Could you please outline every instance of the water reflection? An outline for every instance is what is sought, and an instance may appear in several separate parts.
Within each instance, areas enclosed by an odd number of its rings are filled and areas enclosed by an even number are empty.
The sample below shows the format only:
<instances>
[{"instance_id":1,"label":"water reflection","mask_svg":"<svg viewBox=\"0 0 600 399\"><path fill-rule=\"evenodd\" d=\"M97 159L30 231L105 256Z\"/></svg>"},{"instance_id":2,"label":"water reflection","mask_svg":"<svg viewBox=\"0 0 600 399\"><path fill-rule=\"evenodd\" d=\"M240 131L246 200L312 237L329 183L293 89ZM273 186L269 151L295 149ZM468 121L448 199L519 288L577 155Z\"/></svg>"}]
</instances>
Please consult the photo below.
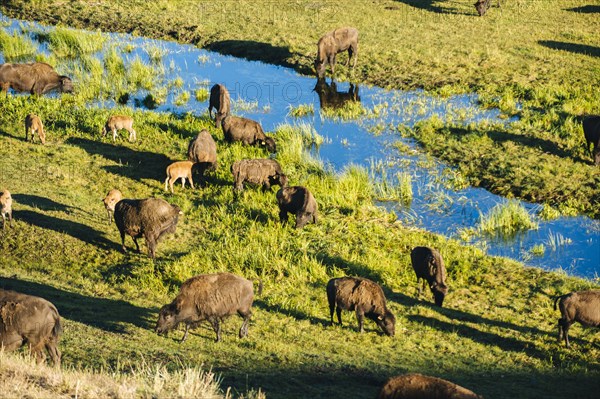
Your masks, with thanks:
<instances>
[{"instance_id":1,"label":"water reflection","mask_svg":"<svg viewBox=\"0 0 600 399\"><path fill-rule=\"evenodd\" d=\"M321 109L338 109L343 107L349 102L360 102L359 89L358 85L351 83L350 84L348 91L338 91L336 82L333 79L329 85L325 78L318 78L314 90L318 95Z\"/></svg>"}]
</instances>

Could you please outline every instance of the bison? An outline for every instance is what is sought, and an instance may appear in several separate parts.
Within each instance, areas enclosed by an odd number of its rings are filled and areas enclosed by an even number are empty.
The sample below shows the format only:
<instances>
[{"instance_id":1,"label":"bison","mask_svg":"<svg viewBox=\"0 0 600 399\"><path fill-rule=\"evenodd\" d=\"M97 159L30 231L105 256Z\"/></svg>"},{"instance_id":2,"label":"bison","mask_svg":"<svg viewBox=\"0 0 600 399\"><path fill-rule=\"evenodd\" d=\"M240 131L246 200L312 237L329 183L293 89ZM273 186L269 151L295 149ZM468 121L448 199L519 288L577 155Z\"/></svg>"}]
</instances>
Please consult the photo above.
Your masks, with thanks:
<instances>
[{"instance_id":1,"label":"bison","mask_svg":"<svg viewBox=\"0 0 600 399\"><path fill-rule=\"evenodd\" d=\"M339 28L327 33L320 38L317 44L317 55L315 61L315 67L318 78L324 78L327 64L330 64L332 76L335 72L336 58L337 54L344 51L348 50L348 59L345 66L348 66L351 59L354 55L353 68L356 66L358 49L358 29L350 27Z\"/></svg>"},{"instance_id":2,"label":"bison","mask_svg":"<svg viewBox=\"0 0 600 399\"><path fill-rule=\"evenodd\" d=\"M3 231L6 227L6 220L8 219L11 228L13 224L12 219L12 198L11 193L7 190L3 190L5 191L0 192L0 214L2 215L3 225Z\"/></svg>"},{"instance_id":3,"label":"bison","mask_svg":"<svg viewBox=\"0 0 600 399\"><path fill-rule=\"evenodd\" d=\"M182 179L182 188L185 188L186 179L189 180L190 185L193 190L194 188L192 174L192 170L195 164L190 161L179 161L171 164L166 168L165 190L166 192L170 186L171 193L174 193L173 186L178 179Z\"/></svg>"},{"instance_id":4,"label":"bison","mask_svg":"<svg viewBox=\"0 0 600 399\"><path fill-rule=\"evenodd\" d=\"M218 128L221 124L222 119L230 114L230 95L227 89L224 85L219 84L215 84L211 89L210 93L209 104L208 109L210 118L212 118L212 108L215 108L216 112L215 117L215 127Z\"/></svg>"},{"instance_id":5,"label":"bison","mask_svg":"<svg viewBox=\"0 0 600 399\"><path fill-rule=\"evenodd\" d=\"M395 316L387 309L385 296L380 286L376 283L368 279L355 277L344 277L330 279L326 289L330 312L330 318L332 326L333 324L333 314L335 309L338 321L342 325L341 310L355 311L358 323L358 328L361 333L364 331L363 324L364 316L374 321L382 330L387 336L394 336L395 332Z\"/></svg>"},{"instance_id":6,"label":"bison","mask_svg":"<svg viewBox=\"0 0 600 399\"><path fill-rule=\"evenodd\" d=\"M449 381L440 378L428 376L416 373L411 373L390 378L384 385L378 395L376 399L482 399L482 397L467 389Z\"/></svg>"},{"instance_id":7,"label":"bison","mask_svg":"<svg viewBox=\"0 0 600 399\"><path fill-rule=\"evenodd\" d=\"M296 223L295 228L300 229L310 222L317 223L317 216L318 206L314 197L306 187L300 186L294 186L290 187L283 187L279 189L276 195L276 198L278 202L280 222L284 225L288 219L288 213L294 214L296 217Z\"/></svg>"},{"instance_id":8,"label":"bison","mask_svg":"<svg viewBox=\"0 0 600 399\"><path fill-rule=\"evenodd\" d=\"M586 147L594 159L595 165L600 165L600 116L589 116L583 120L583 127L584 135L586 142ZM593 149L589 148L592 144Z\"/></svg>"},{"instance_id":9,"label":"bison","mask_svg":"<svg viewBox=\"0 0 600 399\"><path fill-rule=\"evenodd\" d=\"M554 310L557 310L557 301L562 316L558 321L558 328L559 332L558 339L560 341L564 335L566 347L570 347L568 335L568 331L570 327L574 322L578 322L586 327L600 327L600 290L589 290L585 291L572 292L568 294L556 297L554 303Z\"/></svg>"},{"instance_id":10,"label":"bison","mask_svg":"<svg viewBox=\"0 0 600 399\"><path fill-rule=\"evenodd\" d=\"M202 183L205 171L210 170L215 170L217 167L217 150L215 141L209 132L204 128L195 138L190 141L187 152L188 160L196 164L195 169L200 176L200 182Z\"/></svg>"},{"instance_id":11,"label":"bison","mask_svg":"<svg viewBox=\"0 0 600 399\"><path fill-rule=\"evenodd\" d=\"M129 133L129 141L136 141L137 138L136 133L132 126L134 121L131 116L121 115L114 115L109 117L102 130L102 136L104 137L108 132L112 132L113 136L112 138L114 143L116 140L118 130L126 129Z\"/></svg>"},{"instance_id":12,"label":"bison","mask_svg":"<svg viewBox=\"0 0 600 399\"><path fill-rule=\"evenodd\" d=\"M333 81L329 85L324 78L319 78L315 86L314 90L318 95L321 109L338 109L344 106L345 104L353 102L360 102L359 89L358 85L350 84L349 92L339 92L337 89L337 84Z\"/></svg>"},{"instance_id":13,"label":"bison","mask_svg":"<svg viewBox=\"0 0 600 399\"><path fill-rule=\"evenodd\" d=\"M165 200L156 198L150 198L146 199L123 199L116 204L114 212L114 219L120 233L122 241L122 250L126 253L125 240L125 233L131 236L136 246L136 251L140 251L137 238L144 237L149 252L149 256L154 259L157 243L161 236L167 233L174 233L179 217L182 213L179 207L169 204Z\"/></svg>"},{"instance_id":14,"label":"bison","mask_svg":"<svg viewBox=\"0 0 600 399\"><path fill-rule=\"evenodd\" d=\"M18 64L5 63L0 65L0 89L5 90L7 93L9 88L19 92L29 91L32 94L40 95L53 90L69 93L73 92L73 85L70 77L59 75L48 63L34 62L36 63Z\"/></svg>"},{"instance_id":15,"label":"bison","mask_svg":"<svg viewBox=\"0 0 600 399\"><path fill-rule=\"evenodd\" d=\"M485 14L491 6L491 0L477 0L477 1L474 5L479 15L480 16L484 16ZM500 7L500 0L497 0L497 6Z\"/></svg>"},{"instance_id":16,"label":"bison","mask_svg":"<svg viewBox=\"0 0 600 399\"><path fill-rule=\"evenodd\" d=\"M234 179L234 190L239 191L243 190L243 184L245 182L262 186L264 191L269 190L271 186L276 184L282 187L286 187L288 183L288 179L284 173L280 165L276 160L268 159L243 159L232 164L231 169Z\"/></svg>"},{"instance_id":17,"label":"bison","mask_svg":"<svg viewBox=\"0 0 600 399\"><path fill-rule=\"evenodd\" d=\"M185 332L181 342L185 341L189 328L194 327L205 320L210 322L216 334L216 341L221 341L221 329L220 322L226 317L237 313L244 319L239 332L240 339L248 335L248 326L252 313L251 309L253 302L254 294L252 282L242 277L229 273L217 273L200 275L191 278L183 283L177 296L171 303L161 308L155 330L159 334L164 334L173 329L180 323L185 323Z\"/></svg>"},{"instance_id":18,"label":"bison","mask_svg":"<svg viewBox=\"0 0 600 399\"><path fill-rule=\"evenodd\" d=\"M446 272L443 260L441 255L437 250L427 247L415 247L411 252L411 263L417 277L418 295L420 298L427 282L434 297L435 305L442 307L443 302L448 290L445 280L446 276ZM422 285L419 285L419 279L422 279Z\"/></svg>"},{"instance_id":19,"label":"bison","mask_svg":"<svg viewBox=\"0 0 600 399\"><path fill-rule=\"evenodd\" d=\"M6 290L0 289L0 346L9 351L15 350L27 343L30 351L40 363L45 360L44 347L56 366L60 366L61 353L57 346L62 330L59 313L53 304L42 298Z\"/></svg>"},{"instance_id":20,"label":"bison","mask_svg":"<svg viewBox=\"0 0 600 399\"><path fill-rule=\"evenodd\" d=\"M106 196L102 201L108 214L109 224L112 223L112 216L114 213L116 204L122 199L122 193L117 189L113 189L108 192Z\"/></svg>"},{"instance_id":21,"label":"bison","mask_svg":"<svg viewBox=\"0 0 600 399\"><path fill-rule=\"evenodd\" d=\"M42 144L44 145L46 137L41 119L35 114L28 114L25 119L25 140L28 141L29 136L29 132L31 132L31 141L34 142L35 138L35 134L37 133Z\"/></svg>"},{"instance_id":22,"label":"bison","mask_svg":"<svg viewBox=\"0 0 600 399\"><path fill-rule=\"evenodd\" d=\"M245 118L232 116L230 115L223 118L222 123L221 123L225 138L229 142L240 141L246 145L258 145L264 147L271 153L276 152L276 144L274 139L266 136L261 126L258 122Z\"/></svg>"}]
</instances>

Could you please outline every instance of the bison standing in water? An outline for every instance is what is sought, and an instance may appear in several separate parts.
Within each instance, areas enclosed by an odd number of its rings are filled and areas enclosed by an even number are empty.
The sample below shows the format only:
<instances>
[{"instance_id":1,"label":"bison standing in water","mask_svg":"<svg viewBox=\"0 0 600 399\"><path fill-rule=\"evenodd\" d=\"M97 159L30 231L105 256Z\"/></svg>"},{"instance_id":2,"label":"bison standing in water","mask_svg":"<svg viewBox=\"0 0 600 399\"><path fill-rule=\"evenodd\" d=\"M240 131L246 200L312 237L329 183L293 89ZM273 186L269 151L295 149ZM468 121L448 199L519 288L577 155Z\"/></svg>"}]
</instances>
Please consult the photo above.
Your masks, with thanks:
<instances>
[{"instance_id":1,"label":"bison standing in water","mask_svg":"<svg viewBox=\"0 0 600 399\"><path fill-rule=\"evenodd\" d=\"M186 328L181 342L185 341L189 328L193 327L206 320L211 323L216 334L216 341L221 341L221 329L220 322L226 317L237 313L244 319L238 336L243 339L248 333L248 326L252 313L251 309L253 302L254 294L252 282L242 277L229 273L218 273L194 276L183 283L177 296L170 304L163 306L160 310L159 316L155 330L158 334L163 334L175 328L180 323L184 323Z\"/></svg>"},{"instance_id":2,"label":"bison standing in water","mask_svg":"<svg viewBox=\"0 0 600 399\"><path fill-rule=\"evenodd\" d=\"M324 78L327 63L331 68L332 76L335 72L336 58L337 54L344 51L348 50L348 59L345 66L348 66L351 59L354 55L353 68L356 66L358 49L358 29L350 27L339 28L327 33L320 38L317 44L317 55L315 61L315 67L318 78Z\"/></svg>"},{"instance_id":3,"label":"bison standing in water","mask_svg":"<svg viewBox=\"0 0 600 399\"><path fill-rule=\"evenodd\" d=\"M56 367L60 365L61 353L57 346L59 337L62 331L59 314L55 306L45 299L12 291L0 289L0 347L7 351L15 350L27 343L31 354L35 356L39 362L45 360L44 348L46 349Z\"/></svg>"},{"instance_id":4,"label":"bison standing in water","mask_svg":"<svg viewBox=\"0 0 600 399\"><path fill-rule=\"evenodd\" d=\"M129 199L124 199L120 201L115 205L114 214L114 218L122 239L122 250L126 252L125 242L125 233L131 236L136 246L136 251L140 251L139 245L137 239L141 237L145 239L150 258L155 258L155 252L157 243L161 236L167 233L174 233L178 222L178 218L182 213L179 207L169 204L165 200L156 198L150 198L141 200Z\"/></svg>"},{"instance_id":5,"label":"bison standing in water","mask_svg":"<svg viewBox=\"0 0 600 399\"><path fill-rule=\"evenodd\" d=\"M376 399L482 399L482 397L463 387L449 381L439 378L424 375L416 373L412 373L394 377L389 379L382 388Z\"/></svg>"},{"instance_id":6,"label":"bison standing in water","mask_svg":"<svg viewBox=\"0 0 600 399\"><path fill-rule=\"evenodd\" d=\"M73 85L71 80L68 76L59 75L49 64L37 62L36 63L20 64L14 64L6 63L0 65L0 89L7 91L11 88L16 91L20 92L27 91L33 94L42 94L54 90L69 93L73 92Z\"/></svg>"},{"instance_id":7,"label":"bison standing in water","mask_svg":"<svg viewBox=\"0 0 600 399\"><path fill-rule=\"evenodd\" d=\"M212 118L212 108L216 109L215 122L215 127L218 128L221 124L223 118L230 114L230 95L227 89L224 85L219 84L215 84L211 89L210 94L209 105L208 109L210 118Z\"/></svg>"}]
</instances>

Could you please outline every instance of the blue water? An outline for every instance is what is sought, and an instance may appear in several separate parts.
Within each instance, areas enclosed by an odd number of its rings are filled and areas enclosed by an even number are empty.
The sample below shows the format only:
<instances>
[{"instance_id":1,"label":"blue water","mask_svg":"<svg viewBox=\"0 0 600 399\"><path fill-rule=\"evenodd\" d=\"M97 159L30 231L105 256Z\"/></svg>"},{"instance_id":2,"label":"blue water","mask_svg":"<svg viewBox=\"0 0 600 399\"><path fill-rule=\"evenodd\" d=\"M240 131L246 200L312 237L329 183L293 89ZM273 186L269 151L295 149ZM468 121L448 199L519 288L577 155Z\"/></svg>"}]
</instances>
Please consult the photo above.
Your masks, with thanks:
<instances>
[{"instance_id":1,"label":"blue water","mask_svg":"<svg viewBox=\"0 0 600 399\"><path fill-rule=\"evenodd\" d=\"M479 109L476 95L455 96L443 99L429 96L421 91L388 91L376 87L360 86L355 96L368 111L379 110L377 115L358 121L337 121L322 116L319 96L315 89L317 79L301 75L290 69L213 53L190 46L111 33L109 43L119 43L121 50L129 43L135 47L123 52L123 58L130 60L137 56L148 61L148 48L160 48L165 72L161 79L164 85L177 77L182 78L183 86L177 89L169 89L166 101L155 110L167 112L191 112L199 116L206 113L208 102L196 102L193 92L200 87L209 88L215 83L224 83L231 93L234 114L246 116L259 121L266 131L272 131L280 124L308 123L327 140L314 152L325 162L339 172L352 163L370 168L379 163L384 164L388 176L395 176L398 171L411 174L414 197L410 206L387 202L379 204L395 212L403 224L421 228L450 237L458 238L459 230L476 226L480 216L497 204L507 200L483 189L470 187L460 190L449 189L448 176L452 174L452 168L422 153L414 141L401 137L397 130L398 125L410 127L419 121L436 115L443 120L451 120L467 123L487 120L493 123L510 123L510 120L501 119L499 111ZM564 217L551 221L539 221L539 229L522 233L511 239L480 237L473 237L471 243L486 250L488 254L509 257L546 270L563 270L570 274L597 280L600 273L600 222L581 216L577 217ZM333 98L349 97L350 83L338 81L335 89L328 78L326 88ZM315 114L302 118L288 116L290 106L313 104ZM191 92L191 98L185 105L177 106L173 102L182 90ZM143 90L134 94L127 105L136 106L147 93ZM541 257L532 255L531 248L542 243L546 249ZM19 21L3 18L9 25L8 30L21 29ZM539 209L539 205L521 202L532 215ZM59 72L69 75L68 63L58 65ZM100 106L112 107L114 102L108 100L96 102ZM409 150L400 152L394 145L398 140ZM39 44L40 52L49 52L45 44ZM378 174L374 172L373 179L379 179Z\"/></svg>"}]
</instances>

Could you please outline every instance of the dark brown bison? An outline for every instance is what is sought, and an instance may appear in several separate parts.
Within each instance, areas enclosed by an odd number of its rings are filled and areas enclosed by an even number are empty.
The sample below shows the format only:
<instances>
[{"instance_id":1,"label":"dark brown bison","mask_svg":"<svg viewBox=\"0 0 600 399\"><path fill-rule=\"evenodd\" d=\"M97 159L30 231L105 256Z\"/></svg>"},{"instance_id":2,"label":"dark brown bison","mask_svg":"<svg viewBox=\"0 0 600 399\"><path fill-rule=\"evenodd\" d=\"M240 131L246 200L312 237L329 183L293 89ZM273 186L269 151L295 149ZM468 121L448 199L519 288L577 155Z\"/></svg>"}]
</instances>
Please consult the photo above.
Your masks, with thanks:
<instances>
[{"instance_id":1,"label":"dark brown bison","mask_svg":"<svg viewBox=\"0 0 600 399\"><path fill-rule=\"evenodd\" d=\"M337 54L344 51L348 50L348 59L345 66L349 64L351 58L354 56L353 69L356 65L358 49L358 29L350 27L339 28L327 33L320 38L317 44L317 55L315 61L315 67L318 78L324 78L327 64L330 64L332 76L335 72L336 58Z\"/></svg>"},{"instance_id":2,"label":"dark brown bison","mask_svg":"<svg viewBox=\"0 0 600 399\"><path fill-rule=\"evenodd\" d=\"M56 366L60 365L61 353L57 345L62 330L59 313L54 305L45 299L12 291L0 289L0 346L9 351L15 350L27 343L31 353L37 358L38 362L45 360L44 347Z\"/></svg>"},{"instance_id":3,"label":"dark brown bison","mask_svg":"<svg viewBox=\"0 0 600 399\"><path fill-rule=\"evenodd\" d=\"M2 225L3 231L6 227L7 218L10 224L11 228L13 223L12 220L12 202L13 202L11 194L8 190L3 190L0 194L0 213L2 217L3 223L3 227Z\"/></svg>"},{"instance_id":4,"label":"dark brown bison","mask_svg":"<svg viewBox=\"0 0 600 399\"><path fill-rule=\"evenodd\" d=\"M270 137L266 136L261 126L258 122L245 118L232 116L230 115L222 119L222 128L224 133L225 139L229 142L241 141L244 145L257 145L265 148L271 153L276 152L276 142Z\"/></svg>"},{"instance_id":5,"label":"dark brown bison","mask_svg":"<svg viewBox=\"0 0 600 399\"><path fill-rule=\"evenodd\" d=\"M600 327L600 290L590 290L586 291L579 291L556 297L554 304L554 311L557 307L557 301L562 316L558 322L559 333L558 338L559 342L564 335L565 345L570 348L568 334L569 328L574 322L578 322L586 327Z\"/></svg>"},{"instance_id":6,"label":"dark brown bison","mask_svg":"<svg viewBox=\"0 0 600 399\"><path fill-rule=\"evenodd\" d=\"M584 135L586 142L586 148L591 154L594 160L595 165L600 165L600 116L589 116L583 120L582 126L583 124ZM589 147L592 145L593 149Z\"/></svg>"},{"instance_id":7,"label":"dark brown bison","mask_svg":"<svg viewBox=\"0 0 600 399\"><path fill-rule=\"evenodd\" d=\"M215 84L211 89L209 101L209 108L208 106L209 115L212 119L212 108L216 109L215 120L215 127L218 128L221 124L222 119L226 116L230 114L230 95L227 89L224 85L219 84Z\"/></svg>"},{"instance_id":8,"label":"dark brown bison","mask_svg":"<svg viewBox=\"0 0 600 399\"><path fill-rule=\"evenodd\" d=\"M290 187L283 187L277 192L276 196L279 207L279 215L281 223L284 224L288 221L288 213L294 214L296 217L296 223L295 228L301 228L310 222L317 223L317 216L318 206L314 197L306 187L300 186L294 186Z\"/></svg>"},{"instance_id":9,"label":"dark brown bison","mask_svg":"<svg viewBox=\"0 0 600 399\"><path fill-rule=\"evenodd\" d=\"M416 373L411 373L390 378L384 385L376 399L482 399L482 397L467 389L449 381L440 378L428 376Z\"/></svg>"},{"instance_id":10,"label":"dark brown bison","mask_svg":"<svg viewBox=\"0 0 600 399\"><path fill-rule=\"evenodd\" d=\"M269 190L271 186L276 184L282 187L286 187L289 182L280 165L276 160L268 159L244 159L233 163L231 169L234 179L234 190L239 191L243 190L243 183L249 183L262 186L264 191Z\"/></svg>"},{"instance_id":11,"label":"dark brown bison","mask_svg":"<svg viewBox=\"0 0 600 399\"><path fill-rule=\"evenodd\" d=\"M187 152L188 160L195 163L194 169L200 176L200 183L203 184L204 174L207 170L215 170L217 167L217 149L215 141L209 132L204 128L195 138L190 141Z\"/></svg>"},{"instance_id":12,"label":"dark brown bison","mask_svg":"<svg viewBox=\"0 0 600 399\"><path fill-rule=\"evenodd\" d=\"M57 90L68 93L73 92L73 85L71 79L66 76L58 75L50 65L45 63L35 62L37 63L19 64L13 64L7 63L0 65L0 88L6 91L10 88L19 92L27 91L33 94L42 94L53 90Z\"/></svg>"},{"instance_id":13,"label":"dark brown bison","mask_svg":"<svg viewBox=\"0 0 600 399\"><path fill-rule=\"evenodd\" d=\"M253 302L254 294L252 281L230 273L215 273L196 276L185 281L182 285L179 293L173 302L161 308L155 330L159 334L163 334L177 327L178 323L184 323L186 328L181 342L185 341L189 328L197 326L201 322L206 320L210 322L216 334L216 341L221 341L221 333L220 322L226 317L237 313L244 319L238 336L243 339L248 333L248 326L252 313L251 309Z\"/></svg>"},{"instance_id":14,"label":"dark brown bison","mask_svg":"<svg viewBox=\"0 0 600 399\"><path fill-rule=\"evenodd\" d=\"M314 89L318 93L321 109L337 109L342 107L349 102L360 102L359 91L359 86L350 83L349 92L338 92L336 83L333 80L329 86L324 78L318 79Z\"/></svg>"},{"instance_id":15,"label":"dark brown bison","mask_svg":"<svg viewBox=\"0 0 600 399\"><path fill-rule=\"evenodd\" d=\"M427 247L415 247L411 252L411 263L417 277L418 295L420 298L427 282L434 297L435 305L442 307L443 302L448 290L445 280L446 278L446 272L443 260L441 254L437 250ZM420 279L422 279L422 285L418 284Z\"/></svg>"},{"instance_id":16,"label":"dark brown bison","mask_svg":"<svg viewBox=\"0 0 600 399\"><path fill-rule=\"evenodd\" d=\"M385 296L380 286L376 283L368 279L355 277L343 277L330 279L326 289L330 312L331 325L334 323L333 318L334 308L336 313L339 324L342 325L341 310L355 311L358 323L358 328L361 333L364 331L363 324L364 316L374 321L382 330L387 336L394 336L395 332L395 316L387 309Z\"/></svg>"},{"instance_id":17,"label":"dark brown bison","mask_svg":"<svg viewBox=\"0 0 600 399\"><path fill-rule=\"evenodd\" d=\"M122 250L126 253L125 240L125 233L131 236L136 246L136 251L140 251L137 238L144 237L151 258L155 258L155 252L157 243L161 236L167 233L174 233L179 217L182 213L179 207L169 204L165 200L156 198L149 198L140 200L134 199L123 199L116 204L114 210L114 219L120 233L122 241Z\"/></svg>"},{"instance_id":18,"label":"dark brown bison","mask_svg":"<svg viewBox=\"0 0 600 399\"><path fill-rule=\"evenodd\" d=\"M474 5L479 15L480 16L484 16L485 14L491 6L491 0L477 0L477 1ZM497 6L500 7L500 0L497 1Z\"/></svg>"}]
</instances>

